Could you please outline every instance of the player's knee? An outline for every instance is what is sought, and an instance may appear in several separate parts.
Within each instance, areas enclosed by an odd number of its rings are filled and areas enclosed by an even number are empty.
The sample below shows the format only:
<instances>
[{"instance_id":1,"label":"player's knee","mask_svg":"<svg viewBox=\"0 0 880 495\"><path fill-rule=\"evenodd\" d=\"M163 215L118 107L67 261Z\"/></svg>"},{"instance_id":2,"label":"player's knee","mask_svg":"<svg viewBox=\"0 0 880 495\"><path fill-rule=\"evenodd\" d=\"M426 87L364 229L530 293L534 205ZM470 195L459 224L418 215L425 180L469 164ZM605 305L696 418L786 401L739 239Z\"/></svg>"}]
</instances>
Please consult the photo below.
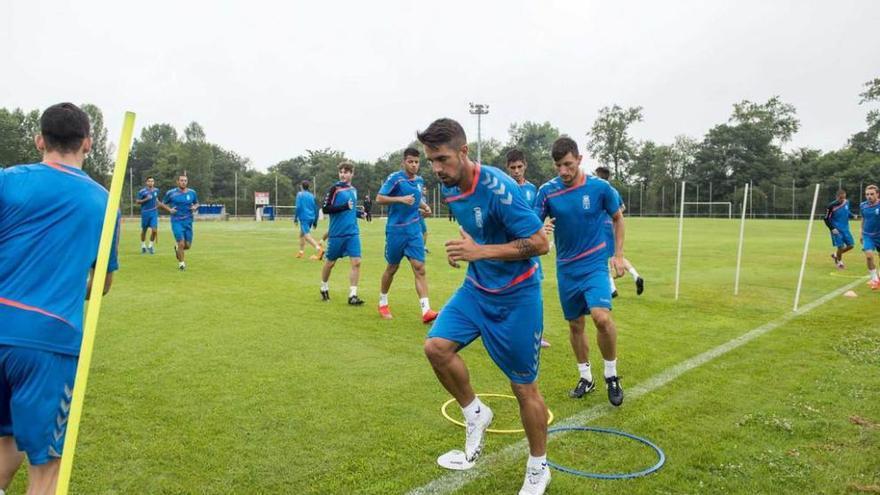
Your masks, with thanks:
<instances>
[{"instance_id":1,"label":"player's knee","mask_svg":"<svg viewBox=\"0 0 880 495\"><path fill-rule=\"evenodd\" d=\"M594 322L596 326L598 331L603 332L607 331L612 323L610 314L607 310L605 311L594 311L591 315Z\"/></svg>"},{"instance_id":2,"label":"player's knee","mask_svg":"<svg viewBox=\"0 0 880 495\"><path fill-rule=\"evenodd\" d=\"M417 276L424 276L426 272L424 263L414 263L412 266L414 274Z\"/></svg>"},{"instance_id":3,"label":"player's knee","mask_svg":"<svg viewBox=\"0 0 880 495\"><path fill-rule=\"evenodd\" d=\"M425 340L424 351L427 358L432 364L438 364L447 361L455 353L443 345L436 339L429 339L431 338Z\"/></svg>"},{"instance_id":4,"label":"player's knee","mask_svg":"<svg viewBox=\"0 0 880 495\"><path fill-rule=\"evenodd\" d=\"M582 334L584 331L584 322L583 318L576 320L572 320L568 322L570 331L573 334Z\"/></svg>"},{"instance_id":5,"label":"player's knee","mask_svg":"<svg viewBox=\"0 0 880 495\"><path fill-rule=\"evenodd\" d=\"M352 258L351 262L351 266L354 268L359 268L361 265L361 259L359 258Z\"/></svg>"},{"instance_id":6,"label":"player's knee","mask_svg":"<svg viewBox=\"0 0 880 495\"><path fill-rule=\"evenodd\" d=\"M399 268L399 264L388 264L386 268L386 273L389 275L395 275Z\"/></svg>"}]
</instances>

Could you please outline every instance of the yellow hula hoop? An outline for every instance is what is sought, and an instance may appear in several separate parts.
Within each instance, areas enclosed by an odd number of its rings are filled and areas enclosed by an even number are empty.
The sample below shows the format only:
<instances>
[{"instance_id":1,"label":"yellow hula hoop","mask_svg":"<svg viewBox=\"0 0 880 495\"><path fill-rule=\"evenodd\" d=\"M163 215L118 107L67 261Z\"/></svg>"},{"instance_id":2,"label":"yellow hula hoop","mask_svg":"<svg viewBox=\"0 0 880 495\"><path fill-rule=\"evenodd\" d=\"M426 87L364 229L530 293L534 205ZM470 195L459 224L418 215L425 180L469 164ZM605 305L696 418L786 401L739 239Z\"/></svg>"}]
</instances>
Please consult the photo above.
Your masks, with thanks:
<instances>
[{"instance_id":1,"label":"yellow hula hoop","mask_svg":"<svg viewBox=\"0 0 880 495\"><path fill-rule=\"evenodd\" d=\"M441 407L441 412L444 418L454 424L462 427L466 427L466 424L453 418L447 413L447 407L456 400L453 398L445 402ZM503 434L510 434L523 433L525 429L509 429L505 430L499 429L490 429L485 430L490 433ZM516 396L505 394L481 393L475 395L478 397L492 397L513 399L516 400ZM548 426L554 421L554 415L548 406L547 410L548 414Z\"/></svg>"}]
</instances>

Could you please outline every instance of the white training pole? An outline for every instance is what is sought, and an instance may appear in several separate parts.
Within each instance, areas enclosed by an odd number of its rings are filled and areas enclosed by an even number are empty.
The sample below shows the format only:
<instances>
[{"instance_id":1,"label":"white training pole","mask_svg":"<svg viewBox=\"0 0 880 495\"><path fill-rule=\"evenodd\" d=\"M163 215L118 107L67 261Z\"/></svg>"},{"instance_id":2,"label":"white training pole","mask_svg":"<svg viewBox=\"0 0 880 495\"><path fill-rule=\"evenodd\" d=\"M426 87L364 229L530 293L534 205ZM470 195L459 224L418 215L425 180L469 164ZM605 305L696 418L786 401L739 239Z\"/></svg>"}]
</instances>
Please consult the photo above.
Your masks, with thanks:
<instances>
[{"instance_id":1,"label":"white training pole","mask_svg":"<svg viewBox=\"0 0 880 495\"><path fill-rule=\"evenodd\" d=\"M682 181L681 194L682 192L681 200L679 229L678 236L678 244L677 261L675 285L675 300L678 300L679 296L681 262L682 250L683 227L683 223L685 203L685 189L686 182Z\"/></svg>"},{"instance_id":2,"label":"white training pole","mask_svg":"<svg viewBox=\"0 0 880 495\"><path fill-rule=\"evenodd\" d=\"M799 301L806 262L807 260L808 250L814 219L815 212L820 188L820 184L816 184L812 206L811 213L809 220L802 260L794 302L793 311L798 311Z\"/></svg>"},{"instance_id":3,"label":"white training pole","mask_svg":"<svg viewBox=\"0 0 880 495\"><path fill-rule=\"evenodd\" d=\"M742 255L744 236L744 229L747 207L747 203L749 195L749 185L747 182L744 189L743 203L738 248L736 269L735 280L734 295L738 295L740 276L740 272Z\"/></svg>"}]
</instances>

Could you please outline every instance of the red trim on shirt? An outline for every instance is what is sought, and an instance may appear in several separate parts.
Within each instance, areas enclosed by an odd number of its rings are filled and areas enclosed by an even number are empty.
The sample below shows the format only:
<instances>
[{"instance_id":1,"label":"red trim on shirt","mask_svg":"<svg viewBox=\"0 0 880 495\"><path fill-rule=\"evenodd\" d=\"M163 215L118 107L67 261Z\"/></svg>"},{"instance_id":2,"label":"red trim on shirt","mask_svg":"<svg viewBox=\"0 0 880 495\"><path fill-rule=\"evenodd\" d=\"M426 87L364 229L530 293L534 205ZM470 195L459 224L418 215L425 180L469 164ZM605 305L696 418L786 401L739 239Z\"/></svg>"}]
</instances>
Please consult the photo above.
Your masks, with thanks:
<instances>
[{"instance_id":1,"label":"red trim on shirt","mask_svg":"<svg viewBox=\"0 0 880 495\"><path fill-rule=\"evenodd\" d=\"M37 307L29 306L19 302L0 297L0 304L12 307L26 311L35 312L60 321L71 327L76 328L76 327L62 317Z\"/></svg>"},{"instance_id":2,"label":"red trim on shirt","mask_svg":"<svg viewBox=\"0 0 880 495\"><path fill-rule=\"evenodd\" d=\"M600 245L596 246L585 251L571 258L561 259L556 260L559 262L568 262L577 260L590 255L606 247L606 242L602 242Z\"/></svg>"},{"instance_id":3,"label":"red trim on shirt","mask_svg":"<svg viewBox=\"0 0 880 495\"><path fill-rule=\"evenodd\" d=\"M475 163L474 172L472 181L472 185L468 191L452 197L446 198L446 202L448 203L462 199L466 198L474 193L476 188L479 181L481 167L481 163Z\"/></svg>"},{"instance_id":4,"label":"red trim on shirt","mask_svg":"<svg viewBox=\"0 0 880 495\"><path fill-rule=\"evenodd\" d=\"M81 178L84 176L68 169L69 166L56 162L41 162L45 165L55 170Z\"/></svg>"},{"instance_id":5,"label":"red trim on shirt","mask_svg":"<svg viewBox=\"0 0 880 495\"><path fill-rule=\"evenodd\" d=\"M511 282L504 286L496 289L487 288L479 284L476 280L469 276L465 277L479 289L491 293L500 293L530 278L538 269L538 264L533 264L529 270L514 278Z\"/></svg>"}]
</instances>

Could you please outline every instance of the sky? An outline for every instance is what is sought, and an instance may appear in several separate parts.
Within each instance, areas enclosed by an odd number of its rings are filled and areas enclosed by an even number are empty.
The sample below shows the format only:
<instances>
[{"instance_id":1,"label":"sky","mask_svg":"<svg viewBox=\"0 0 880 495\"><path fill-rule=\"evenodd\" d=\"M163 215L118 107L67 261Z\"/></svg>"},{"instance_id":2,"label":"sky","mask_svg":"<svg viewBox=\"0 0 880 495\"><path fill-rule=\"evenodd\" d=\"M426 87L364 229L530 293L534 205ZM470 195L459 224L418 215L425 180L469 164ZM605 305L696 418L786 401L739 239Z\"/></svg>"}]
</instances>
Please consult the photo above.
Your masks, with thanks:
<instances>
[{"instance_id":1,"label":"sky","mask_svg":"<svg viewBox=\"0 0 880 495\"><path fill-rule=\"evenodd\" d=\"M191 120L201 123L209 140L249 158L259 170L312 149L335 148L358 160L372 160L405 146L436 117L452 117L464 125L470 140L476 140L476 118L468 113L468 102L489 104L489 114L483 117L482 136L506 142L511 122L549 121L583 145L600 108L613 104L643 107L644 121L631 127L634 138L668 143L680 134L701 138L709 128L728 120L734 103L744 99L762 102L775 95L796 107L802 127L786 147L840 148L853 133L865 129L866 106L857 104L865 82L880 76L880 2L874 0L796 1L616 1L572 0L442 1L236 1L0 0L0 108L42 109L56 102L94 103L102 109L112 141L119 136L124 110L137 113L136 136L143 126L169 122L181 132Z\"/></svg>"}]
</instances>

